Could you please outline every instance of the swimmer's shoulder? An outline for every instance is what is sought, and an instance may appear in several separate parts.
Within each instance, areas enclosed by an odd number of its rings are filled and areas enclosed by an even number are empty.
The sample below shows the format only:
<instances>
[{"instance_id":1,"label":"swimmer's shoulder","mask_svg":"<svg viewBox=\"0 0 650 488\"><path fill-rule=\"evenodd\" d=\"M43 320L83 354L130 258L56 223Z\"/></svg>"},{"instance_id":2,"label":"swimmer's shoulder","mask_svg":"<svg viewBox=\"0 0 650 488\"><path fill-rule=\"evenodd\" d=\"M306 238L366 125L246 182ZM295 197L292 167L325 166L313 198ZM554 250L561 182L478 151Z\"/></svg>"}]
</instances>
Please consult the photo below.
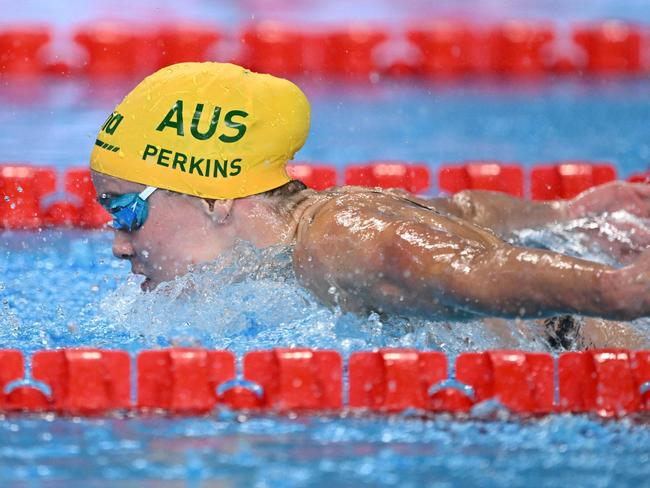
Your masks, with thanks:
<instances>
[{"instance_id":1,"label":"swimmer's shoulder","mask_svg":"<svg viewBox=\"0 0 650 488\"><path fill-rule=\"evenodd\" d=\"M382 197L365 188L346 186L320 192L313 192L304 202L305 207L299 216L295 244L293 250L293 265L299 280L319 296L326 297L328 287L355 266L377 259L374 253L369 253L366 246L361 245L363 240L370 242L383 226L374 226L383 218L377 218L379 214L377 199ZM367 263L365 268L369 269L378 263Z\"/></svg>"},{"instance_id":2,"label":"swimmer's shoulder","mask_svg":"<svg viewBox=\"0 0 650 488\"><path fill-rule=\"evenodd\" d=\"M368 247L380 245L386 237L383 232L394 224L414 218L413 211L430 213L428 209L413 206L413 202L382 190L351 186L344 186L320 192L313 192L305 201L297 220L294 250L294 263L299 264L302 259L330 261L331 265L341 266L345 263L349 264L359 259L368 259Z\"/></svg>"},{"instance_id":3,"label":"swimmer's shoulder","mask_svg":"<svg viewBox=\"0 0 650 488\"><path fill-rule=\"evenodd\" d=\"M359 206L359 196L364 194L364 189L359 187L345 187L337 187L322 191L304 190L304 197L294 209L294 218L297 224L296 235L296 247L304 247L309 242L318 242L322 237L340 233L340 229L337 229L339 217L343 211L354 212Z\"/></svg>"},{"instance_id":4,"label":"swimmer's shoulder","mask_svg":"<svg viewBox=\"0 0 650 488\"><path fill-rule=\"evenodd\" d=\"M296 210L298 225L298 241L303 240L307 233L318 235L340 225L339 218L343 213L353 213L359 216L370 214L377 211L377 202L382 199L383 193L362 187L352 186L342 186L318 192L308 190L309 192Z\"/></svg>"}]
</instances>

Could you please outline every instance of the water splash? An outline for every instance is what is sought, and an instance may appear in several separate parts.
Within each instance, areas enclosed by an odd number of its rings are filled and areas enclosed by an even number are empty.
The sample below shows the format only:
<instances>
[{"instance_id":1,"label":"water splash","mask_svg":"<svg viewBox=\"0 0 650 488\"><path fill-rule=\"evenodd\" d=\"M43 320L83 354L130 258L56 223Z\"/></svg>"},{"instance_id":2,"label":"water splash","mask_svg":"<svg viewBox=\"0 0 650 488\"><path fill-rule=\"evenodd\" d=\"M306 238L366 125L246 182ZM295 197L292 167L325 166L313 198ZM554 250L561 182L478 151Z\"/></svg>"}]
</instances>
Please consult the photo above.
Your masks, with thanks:
<instances>
[{"instance_id":1,"label":"water splash","mask_svg":"<svg viewBox=\"0 0 650 488\"><path fill-rule=\"evenodd\" d=\"M619 211L562 222L558 222L534 229L524 229L515 233L512 239L513 243L525 246L550 249L565 254L614 266L620 266L622 261L613 254L619 255L624 260L630 260L643 251L650 243L650 220L639 218L625 211Z\"/></svg>"},{"instance_id":2,"label":"water splash","mask_svg":"<svg viewBox=\"0 0 650 488\"><path fill-rule=\"evenodd\" d=\"M135 351L146 348L187 345L229 349L241 353L254 349L297 346L335 349L344 353L378 347L407 347L442 350L448 353L496 348L515 348L538 351L551 350L543 329L536 321L492 320L463 323L374 314L359 316L326 307L298 283L292 269L291 247L276 247L260 250L242 242L230 253L148 293L140 291L141 278L129 275L125 265L111 256L109 233L46 232L39 235L24 234L3 239L4 252L0 257L3 280L0 289L0 339L5 347L16 347L26 351L44 348L85 346L125 349ZM513 237L513 243L545 248L602 262L616 263L594 243L594 233L604 242L625 242L625 224L648 224L628 215L617 215L552 225L536 230L523 230ZM646 338L650 338L650 321L643 319L628 324Z\"/></svg>"},{"instance_id":3,"label":"water splash","mask_svg":"<svg viewBox=\"0 0 650 488\"><path fill-rule=\"evenodd\" d=\"M524 229L514 235L510 242L519 245L548 249L572 256L618 267L630 262L650 245L650 219L642 219L623 210L559 223L553 223L537 229ZM644 318L624 323L624 327L629 327L630 331L648 339L643 347L650 345L650 319ZM610 334L614 335L621 332L620 327L611 327Z\"/></svg>"},{"instance_id":4,"label":"water splash","mask_svg":"<svg viewBox=\"0 0 650 488\"><path fill-rule=\"evenodd\" d=\"M504 347L504 338L482 322L454 323L410 317L384 316L374 313L367 316L359 316L323 306L312 294L298 283L292 268L292 248L281 246L259 250L246 243L239 243L233 251L170 282L161 284L154 292L144 293L139 290L139 279L132 278L105 297L88 327L97 331L108 327L130 337L130 343L139 347L181 345L231 349L242 353L252 349L283 347L306 347L331 348L346 353L357 350L379 347L411 347L425 349L437 349L452 353L463 351ZM532 334L523 321L501 321L501 327L509 327L507 346L536 350L545 350L549 347L539 334Z\"/></svg>"}]
</instances>

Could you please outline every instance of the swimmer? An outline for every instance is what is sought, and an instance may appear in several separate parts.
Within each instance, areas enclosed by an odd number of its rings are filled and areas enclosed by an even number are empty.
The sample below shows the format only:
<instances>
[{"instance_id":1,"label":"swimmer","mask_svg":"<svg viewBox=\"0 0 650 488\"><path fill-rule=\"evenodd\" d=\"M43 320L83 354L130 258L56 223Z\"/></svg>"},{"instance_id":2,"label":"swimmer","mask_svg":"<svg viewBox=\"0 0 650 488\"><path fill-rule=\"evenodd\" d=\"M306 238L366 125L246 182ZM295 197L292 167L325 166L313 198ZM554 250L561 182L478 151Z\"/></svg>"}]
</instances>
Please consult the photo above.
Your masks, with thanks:
<instances>
[{"instance_id":1,"label":"swimmer","mask_svg":"<svg viewBox=\"0 0 650 488\"><path fill-rule=\"evenodd\" d=\"M143 290L148 290L187 272L192 266L213 260L243 239L260 248L280 244L293 246L293 266L299 281L324 303L357 313L376 312L462 320L484 317L543 318L566 314L625 321L650 315L650 234L639 225L629 228L627 243L598 242L617 258L625 258L629 264L618 268L549 251L512 245L504 239L517 230L622 210L641 218L650 218L650 185L615 182L592 189L566 202L532 202L492 192L465 191L448 198L423 199L401 191L345 187L317 192L288 177L284 167L306 140L311 114L307 98L293 83L273 76L253 73L235 65L216 63L183 63L163 69L142 81L116 108L99 132L90 163L99 201L113 215L114 255L131 263L133 273L144 275Z\"/></svg>"}]
</instances>

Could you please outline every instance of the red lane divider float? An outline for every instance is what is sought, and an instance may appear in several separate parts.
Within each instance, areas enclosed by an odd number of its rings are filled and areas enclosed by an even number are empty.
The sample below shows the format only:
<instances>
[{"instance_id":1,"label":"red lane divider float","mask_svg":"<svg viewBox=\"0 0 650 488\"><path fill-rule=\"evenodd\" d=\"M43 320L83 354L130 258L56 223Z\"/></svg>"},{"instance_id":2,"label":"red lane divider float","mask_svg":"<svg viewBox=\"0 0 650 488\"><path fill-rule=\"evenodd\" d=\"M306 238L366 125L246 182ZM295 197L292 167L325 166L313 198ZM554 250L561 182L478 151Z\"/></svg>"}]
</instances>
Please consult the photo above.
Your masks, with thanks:
<instances>
[{"instance_id":1,"label":"red lane divider float","mask_svg":"<svg viewBox=\"0 0 650 488\"><path fill-rule=\"evenodd\" d=\"M352 185L372 187L393 188L400 188L413 193L421 193L427 190L430 185L430 173L427 165L414 165L395 162L375 162L375 163L364 165L352 165L345 168L345 184Z\"/></svg>"},{"instance_id":2,"label":"red lane divider float","mask_svg":"<svg viewBox=\"0 0 650 488\"><path fill-rule=\"evenodd\" d=\"M87 56L81 67L81 71L88 76L97 77L132 76L136 74L137 52L135 45L137 38L136 30L127 25L102 22L78 29L74 34L73 40L86 51Z\"/></svg>"},{"instance_id":3,"label":"red lane divider float","mask_svg":"<svg viewBox=\"0 0 650 488\"><path fill-rule=\"evenodd\" d=\"M90 177L90 171L86 168L72 168L65 171L63 192L76 201L58 200L46 205L46 203L52 195L57 196L57 174L54 168L12 164L13 165L0 165L0 228L11 229L36 229L49 226L75 226L85 228L100 228L110 221L110 215L97 203L95 190Z\"/></svg>"},{"instance_id":4,"label":"red lane divider float","mask_svg":"<svg viewBox=\"0 0 650 488\"><path fill-rule=\"evenodd\" d=\"M32 379L48 386L50 390L49 395L35 387L28 384L19 386L6 393L6 410L35 411L49 411L77 415L90 415L103 414L110 411L126 409L132 406L130 396L130 358L128 352L91 349L69 349L71 350L41 351L34 353L32 367Z\"/></svg>"},{"instance_id":5,"label":"red lane divider float","mask_svg":"<svg viewBox=\"0 0 650 488\"><path fill-rule=\"evenodd\" d=\"M634 183L650 183L650 172L645 172L647 173L638 173L630 175L626 180L626 181Z\"/></svg>"},{"instance_id":6,"label":"red lane divider float","mask_svg":"<svg viewBox=\"0 0 650 488\"><path fill-rule=\"evenodd\" d=\"M40 206L40 197L38 188L37 171L33 167L12 165L0 167L0 213L0 222L3 228L10 229L35 229L43 224Z\"/></svg>"},{"instance_id":7,"label":"red lane divider float","mask_svg":"<svg viewBox=\"0 0 650 488\"><path fill-rule=\"evenodd\" d=\"M379 45L388 40L389 36L385 30L364 24L355 24L332 31L325 36L326 48L323 71L328 74L358 78L367 77L371 73L379 71L376 52Z\"/></svg>"},{"instance_id":8,"label":"red lane divider float","mask_svg":"<svg viewBox=\"0 0 650 488\"><path fill-rule=\"evenodd\" d=\"M142 76L174 63L189 61L205 61L211 58L210 52L221 36L214 28L208 25L196 23L185 23L170 25L162 25L154 29L114 22L102 22L79 28L74 35L73 40L85 50L86 55L81 70L86 75L97 78Z\"/></svg>"},{"instance_id":9,"label":"red lane divider float","mask_svg":"<svg viewBox=\"0 0 650 488\"><path fill-rule=\"evenodd\" d=\"M447 358L442 352L421 352L414 350L381 350L377 352L358 352L351 355L349 363L349 407L354 408L366 408L374 411L393 412L411 408L418 409L428 409L430 404L429 387L447 379Z\"/></svg>"},{"instance_id":10,"label":"red lane divider float","mask_svg":"<svg viewBox=\"0 0 650 488\"><path fill-rule=\"evenodd\" d=\"M335 167L326 165L317 165L296 163L287 166L287 172L290 177L301 181L310 188L321 191L337 185L337 175Z\"/></svg>"},{"instance_id":11,"label":"red lane divider float","mask_svg":"<svg viewBox=\"0 0 650 488\"><path fill-rule=\"evenodd\" d=\"M479 403L488 400L497 400L512 411L520 413L549 413L553 411L554 391L554 365L552 356L548 354L534 353L529 353L518 351L491 351L482 353L467 353L459 355L456 362L456 379L461 382L472 387L474 392L474 402Z\"/></svg>"},{"instance_id":12,"label":"red lane divider float","mask_svg":"<svg viewBox=\"0 0 650 488\"><path fill-rule=\"evenodd\" d=\"M554 39L555 35L553 27L547 24L541 24L519 21L509 21L491 30L489 37L489 42L491 53L491 71L499 74L512 75L539 76L549 71L549 60L544 51Z\"/></svg>"},{"instance_id":13,"label":"red lane divider float","mask_svg":"<svg viewBox=\"0 0 650 488\"><path fill-rule=\"evenodd\" d=\"M438 175L438 185L440 190L449 193L455 193L467 189L498 191L516 196L523 197L524 193L524 174L523 167L513 164L503 164L485 161L469 163L462 165L443 165L440 169Z\"/></svg>"},{"instance_id":14,"label":"red lane divider float","mask_svg":"<svg viewBox=\"0 0 650 488\"><path fill-rule=\"evenodd\" d=\"M51 36L49 29L43 26L27 26L0 29L0 74L21 75L37 75L41 73L45 70L45 61L43 57L43 49L50 40Z\"/></svg>"},{"instance_id":15,"label":"red lane divider float","mask_svg":"<svg viewBox=\"0 0 650 488\"><path fill-rule=\"evenodd\" d=\"M295 411L316 411L341 409L343 405L342 398L342 358L336 351L318 351L307 349L277 349L270 351L256 351L246 354L244 358L244 379L254 382L264 390L257 408L272 409L280 412ZM230 405L236 407L236 403Z\"/></svg>"},{"instance_id":16,"label":"red lane divider float","mask_svg":"<svg viewBox=\"0 0 650 488\"><path fill-rule=\"evenodd\" d=\"M22 405L28 405L28 395L22 396L20 391L11 392L7 391L7 387L11 384L24 378L25 374L24 358L22 352L17 350L0 350L0 409L6 411L11 410L17 401Z\"/></svg>"},{"instance_id":17,"label":"red lane divider float","mask_svg":"<svg viewBox=\"0 0 650 488\"><path fill-rule=\"evenodd\" d=\"M273 21L267 21L248 26L241 33L242 48L238 61L253 71L272 73L285 76L294 76L307 73L312 74L322 74L325 56L326 45L320 34L312 29L302 28Z\"/></svg>"},{"instance_id":18,"label":"red lane divider float","mask_svg":"<svg viewBox=\"0 0 650 488\"><path fill-rule=\"evenodd\" d=\"M559 382L560 410L570 412L595 412L602 416L618 415L650 409L650 391L641 392L643 386L650 386L650 351L606 350L589 353L567 353L560 356L559 363Z\"/></svg>"},{"instance_id":19,"label":"red lane divider float","mask_svg":"<svg viewBox=\"0 0 650 488\"><path fill-rule=\"evenodd\" d=\"M35 168L36 193L30 199L35 199L38 207L38 215L40 222L39 226L44 226L48 227L57 226L66 226L70 227L79 225L79 210L76 205L69 201L55 201L48 205L44 202L51 196L57 192L57 174L54 168L45 167Z\"/></svg>"},{"instance_id":20,"label":"red lane divider float","mask_svg":"<svg viewBox=\"0 0 650 488\"><path fill-rule=\"evenodd\" d=\"M475 60L480 58L476 53L478 44L476 40L477 34L466 24L455 22L436 20L417 28L410 29L407 33L407 39L421 52L422 73L429 77L441 77L445 78L465 75L475 71Z\"/></svg>"},{"instance_id":21,"label":"red lane divider float","mask_svg":"<svg viewBox=\"0 0 650 488\"><path fill-rule=\"evenodd\" d=\"M413 350L385 350L387 351L354 353L350 359L350 408L368 408L378 411L399 411L411 408L437 411L466 412L475 404L488 400L497 400L514 412L525 413L549 413L553 411L554 389L554 368L552 355L536 354L513 351L497 351L461 354L456 361L456 380L472 389L473 397L457 388L446 386L430 394L430 389L448 378L446 356L438 352L420 352Z\"/></svg>"},{"instance_id":22,"label":"red lane divider float","mask_svg":"<svg viewBox=\"0 0 650 488\"><path fill-rule=\"evenodd\" d=\"M616 74L639 74L643 69L641 61L643 32L641 28L618 21L607 21L602 23L574 28L573 37L576 43L583 48L586 54L586 61L583 69L591 75Z\"/></svg>"},{"instance_id":23,"label":"red lane divider float","mask_svg":"<svg viewBox=\"0 0 650 488\"><path fill-rule=\"evenodd\" d=\"M476 75L491 74L511 76L536 76L552 71L547 50L555 38L553 25L520 21L508 21L489 28L479 28L461 22L437 20L407 32L407 38L420 49L422 55L423 73L430 77L441 77L445 78L466 75Z\"/></svg>"},{"instance_id":24,"label":"red lane divider float","mask_svg":"<svg viewBox=\"0 0 650 488\"><path fill-rule=\"evenodd\" d=\"M183 22L161 26L154 35L158 41L156 46L160 56L156 67L159 68L180 62L199 61L207 61L211 59L211 52L223 36L212 26L204 23L190 22Z\"/></svg>"},{"instance_id":25,"label":"red lane divider float","mask_svg":"<svg viewBox=\"0 0 650 488\"><path fill-rule=\"evenodd\" d=\"M578 162L566 162L550 166L538 166L533 168L531 172L531 197L535 200L544 200L567 199L575 196L591 187L615 180L617 176L615 167L610 164L596 164L576 161Z\"/></svg>"},{"instance_id":26,"label":"red lane divider float","mask_svg":"<svg viewBox=\"0 0 650 488\"><path fill-rule=\"evenodd\" d=\"M78 209L79 213L79 226L86 228L101 228L112 219L106 210L97 202L97 195L91 179L89 170L86 168L72 168L66 170L64 179L65 191L69 194L76 196L80 202Z\"/></svg>"},{"instance_id":27,"label":"red lane divider float","mask_svg":"<svg viewBox=\"0 0 650 488\"><path fill-rule=\"evenodd\" d=\"M51 226L71 226L85 228L101 228L110 220L110 216L96 201L96 194L87 168L73 168L66 170L63 179L63 188L57 188L57 174L54 168L33 166L25 164L0 164L0 229L34 229ZM597 164L577 161L550 165L533 166L530 172L531 197L536 200L550 200L571 198L587 189L616 179L616 168L610 164ZM452 194L465 190L485 190L502 192L520 197L524 196L524 168L515 164L504 164L494 161L482 161L455 165L442 165L438 172L438 186L441 191ZM344 183L350 185L401 189L414 193L425 193L430 187L430 173L427 166L388 161L346 166L344 176ZM308 187L322 191L337 184L337 172L334 166L298 162L288 165L287 170L290 177L303 181ZM632 175L627 181L638 182L649 182L648 174Z\"/></svg>"},{"instance_id":28,"label":"red lane divider float","mask_svg":"<svg viewBox=\"0 0 650 488\"><path fill-rule=\"evenodd\" d=\"M50 403L45 409L74 414L96 414L130 407L130 358L127 352L87 349L79 350L43 351L34 354L32 366L32 378L48 385L51 389Z\"/></svg>"},{"instance_id":29,"label":"red lane divider float","mask_svg":"<svg viewBox=\"0 0 650 488\"><path fill-rule=\"evenodd\" d=\"M335 412L344 409L382 413L391 413L414 409L426 412L463 413L486 401L496 401L514 413L532 415L560 412L592 413L602 416L618 416L650 410L650 351L602 350L562 353L557 360L551 354L516 351L491 351L461 354L456 358L453 379L449 373L447 356L440 352L394 349L353 353L349 360L348 403L343 403L343 362L338 352L307 349L280 349L248 352L243 359L243 379L237 377L235 357L231 352L193 348L141 351L136 357L137 399L131 399L131 358L127 352L92 349L70 349L36 352L32 359L31 379L25 379L25 362L21 351L0 350L0 411L53 412L71 415L101 415L114 411L134 410L142 413L163 412L178 415L204 415L218 407L259 412Z\"/></svg>"},{"instance_id":30,"label":"red lane divider float","mask_svg":"<svg viewBox=\"0 0 650 488\"><path fill-rule=\"evenodd\" d=\"M138 407L143 410L160 409L179 414L204 413L211 411L217 403L217 387L224 382L235 378L235 359L232 353L225 351L209 351L201 349L171 349L156 351L144 351L137 356L137 367Z\"/></svg>"},{"instance_id":31,"label":"red lane divider float","mask_svg":"<svg viewBox=\"0 0 650 488\"><path fill-rule=\"evenodd\" d=\"M69 53L47 51L52 37L47 27L28 25L0 29L0 73L16 75L59 74L83 74L97 78L121 76L140 77L168 64L184 61L235 61L257 71L287 76L318 75L375 80L377 74L392 76L415 75L437 78L446 78L466 75L537 76L544 74L635 75L649 72L650 66L644 65L644 56L650 44L643 27L619 21L606 21L585 25L575 25L569 38L557 35L555 26L550 23L518 20L511 20L488 25L478 25L456 20L433 19L399 29L366 22L320 27L266 21L229 28L198 22L175 24L147 25L101 21L78 27L70 36L86 53L85 59L73 61ZM55 48L66 43L53 43Z\"/></svg>"}]
</instances>

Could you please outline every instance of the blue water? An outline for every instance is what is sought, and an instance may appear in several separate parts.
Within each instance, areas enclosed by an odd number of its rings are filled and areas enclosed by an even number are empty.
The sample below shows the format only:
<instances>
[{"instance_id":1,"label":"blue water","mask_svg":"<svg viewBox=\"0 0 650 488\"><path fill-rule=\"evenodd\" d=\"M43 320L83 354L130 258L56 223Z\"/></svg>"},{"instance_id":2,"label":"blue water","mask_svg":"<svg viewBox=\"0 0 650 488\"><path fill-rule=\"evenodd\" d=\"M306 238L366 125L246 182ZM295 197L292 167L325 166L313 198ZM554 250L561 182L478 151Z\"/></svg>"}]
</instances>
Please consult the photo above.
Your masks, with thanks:
<instances>
[{"instance_id":1,"label":"blue water","mask_svg":"<svg viewBox=\"0 0 650 488\"><path fill-rule=\"evenodd\" d=\"M145 480L192 486L210 486L206 480L220 480L226 486L291 486L324 485L445 486L468 484L489 486L560 485L590 486L637 485L649 475L650 429L644 421L601 421L583 416L554 416L539 420L508 419L501 413L471 419L347 418L240 418L224 411L207 418L93 420L13 417L0 422L0 478L10 481L25 481L25 486L58 486L60 479L83 479L88 486L110 486L109 480L127 481L138 487ZM503 342L479 323L455 324L408 319L351 316L324 308L296 283L290 270L288 250L281 248L258 252L243 244L232 254L150 294L143 294L125 266L110 255L110 233L51 230L37 233L5 232L0 235L0 345L26 351L83 345L136 351L170 345L194 345L230 349L240 356L248 350L279 346L333 347L346 356L352 351L392 345L450 352L502 347ZM520 88L484 85L447 87L387 85L343 89L327 85L308 87L315 108L312 136L300 157L337 164L388 157L437 163L478 157L520 161L524 164L567 157L616 160L623 173L645 168L648 146L649 96L640 81L602 84L566 83ZM61 169L84 163L99 125L121 92L120 87L99 91L84 85L64 84L46 86L33 100L9 103L5 86L0 122L0 160L18 159L52 164ZM548 229L532 239L562 251L605 260L559 229ZM532 326L512 323L512 347L545 351L549 347ZM635 325L650 337L648 323L641 321Z\"/></svg>"},{"instance_id":2,"label":"blue water","mask_svg":"<svg viewBox=\"0 0 650 488\"><path fill-rule=\"evenodd\" d=\"M459 17L472 19L478 23L492 20L517 18L546 20L553 19L560 25L570 22L614 18L624 19L633 22L649 22L650 16L646 0L591 0L587 2L566 2L559 0L441 0L434 2L427 0L408 0L397 3L391 0L358 0L352 3L342 0L321 1L317 0L223 0L217 3L209 0L187 0L183 2L168 0L142 0L138 2L127 0L115 0L111 2L86 2L82 0L69 0L39 4L37 9L31 1L18 3L11 0L1 0L4 22L45 22L63 29L71 25L104 19L115 20L125 20L143 23L174 19L188 19L214 23L224 30L232 30L241 22L266 19L280 20L303 24L361 21L372 21L387 24L406 23L433 17Z\"/></svg>"},{"instance_id":3,"label":"blue water","mask_svg":"<svg viewBox=\"0 0 650 488\"><path fill-rule=\"evenodd\" d=\"M4 418L0 423L0 477L6 486L69 486L71 478L83 486L189 486L526 486L643 486L650 475L650 429L645 419L603 421L583 416L552 416L542 419L512 419L499 411L476 412L470 420L441 416L428 420L404 417L376 418L241 418L227 411L196 419L139 418L121 419ZM294 282L286 248L259 253L242 244L234 253L154 293L144 295L125 265L110 256L110 233L50 230L38 233L0 232L0 347L18 347L27 353L44 348L87 346L138 350L178 344L230 349L240 356L248 350L278 346L332 347L346 356L353 351L390 345L457 352L503 346L503 342L477 323L462 324L376 317L357 317L326 309ZM486 82L457 85L381 83L342 87L334 82L308 80L302 83L313 104L312 134L298 157L343 167L346 163L382 159L426 162L434 171L441 163L473 159L493 159L531 164L562 159L607 160L617 164L622 175L646 169L650 156L650 94L644 81L574 81L520 85ZM258 15L326 21L347 18L406 20L422 13L477 11L483 19L512 16L541 17L561 11L564 21L614 16L637 20L650 20L645 1L590 2L589 8L557 1L504 3L491 1L453 2L410 2L410 8L396 9L393 2L359 2L351 13L348 2L294 4L293 8L276 9L268 2L225 2L217 10L211 2L157 2L157 9L120 2L93 8L88 2L49 3L36 13L27 3L0 5L8 20L49 20L63 32L75 23L103 16L137 18L146 12L153 19L184 15L235 23ZM0 86L0 161L24 161L63 168L85 164L99 126L130 85L91 85L87 82L31 82L3 80ZM597 259L606 259L555 228L533 239L556 249ZM531 326L511 323L514 347L544 351L549 347ZM650 336L647 322L634 325Z\"/></svg>"},{"instance_id":4,"label":"blue water","mask_svg":"<svg viewBox=\"0 0 650 488\"><path fill-rule=\"evenodd\" d=\"M0 424L2 438L0 476L12 486L63 486L65 478L74 478L79 486L113 486L119 480L119 486L287 486L398 486L402 487L493 486L587 486L591 487L644 486L650 472L648 448L650 437L647 427L629 422L601 422L582 417L551 417L538 421L523 423L517 420L487 421L457 421L444 417L429 421L400 419L335 419L309 418L294 420L266 418L240 420L225 415L212 419L82 420L6 420ZM18 479L51 481L17 484Z\"/></svg>"},{"instance_id":5,"label":"blue water","mask_svg":"<svg viewBox=\"0 0 650 488\"><path fill-rule=\"evenodd\" d=\"M647 169L650 158L650 93L646 80L569 81L548 83L479 82L462 84L364 83L342 86L338 83L295 80L305 89L313 105L311 135L296 158L335 165L340 168L349 163L386 159L423 162L435 170L440 164L475 159L486 159L520 163L527 166L542 162L572 159L612 162L618 166L622 176ZM86 164L96 136L97 128L134 83L98 85L85 80L77 83L36 82L26 85L24 81L7 80L0 90L0 102L4 108L0 113L0 158L5 161L27 161L61 168Z\"/></svg>"}]
</instances>

